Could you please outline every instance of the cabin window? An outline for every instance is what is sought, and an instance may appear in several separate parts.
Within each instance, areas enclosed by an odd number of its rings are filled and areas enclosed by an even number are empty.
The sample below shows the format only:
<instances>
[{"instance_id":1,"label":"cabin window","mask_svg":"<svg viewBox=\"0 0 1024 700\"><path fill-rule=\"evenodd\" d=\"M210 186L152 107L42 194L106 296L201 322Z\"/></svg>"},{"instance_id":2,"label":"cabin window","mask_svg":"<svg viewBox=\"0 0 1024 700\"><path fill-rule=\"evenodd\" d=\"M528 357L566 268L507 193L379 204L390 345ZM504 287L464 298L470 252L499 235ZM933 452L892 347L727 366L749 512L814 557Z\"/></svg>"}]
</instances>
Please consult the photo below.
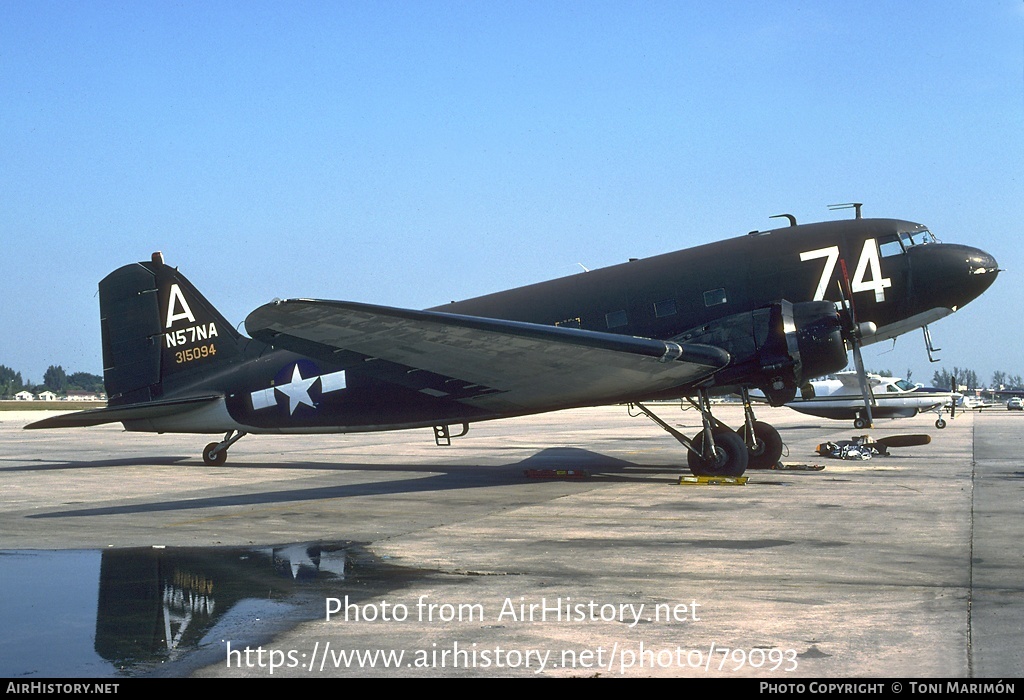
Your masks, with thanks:
<instances>
[{"instance_id":1,"label":"cabin window","mask_svg":"<svg viewBox=\"0 0 1024 700\"><path fill-rule=\"evenodd\" d=\"M900 241L899 237L895 235L880 236L877 240L881 257L890 257L902 254L906 251Z\"/></svg>"},{"instance_id":2,"label":"cabin window","mask_svg":"<svg viewBox=\"0 0 1024 700\"><path fill-rule=\"evenodd\" d=\"M671 299L660 301L654 303L655 316L658 318L662 318L674 315L677 313L675 301Z\"/></svg>"},{"instance_id":3,"label":"cabin window","mask_svg":"<svg viewBox=\"0 0 1024 700\"><path fill-rule=\"evenodd\" d=\"M581 328L581 318L575 317L555 322L554 326L562 327Z\"/></svg>"},{"instance_id":4,"label":"cabin window","mask_svg":"<svg viewBox=\"0 0 1024 700\"><path fill-rule=\"evenodd\" d=\"M628 324L627 315L625 310L618 310L620 311L611 312L606 314L606 324L609 329L625 326Z\"/></svg>"},{"instance_id":5,"label":"cabin window","mask_svg":"<svg viewBox=\"0 0 1024 700\"><path fill-rule=\"evenodd\" d=\"M708 307L726 303L727 301L727 296L724 288L717 289L706 291L703 294L705 306Z\"/></svg>"}]
</instances>

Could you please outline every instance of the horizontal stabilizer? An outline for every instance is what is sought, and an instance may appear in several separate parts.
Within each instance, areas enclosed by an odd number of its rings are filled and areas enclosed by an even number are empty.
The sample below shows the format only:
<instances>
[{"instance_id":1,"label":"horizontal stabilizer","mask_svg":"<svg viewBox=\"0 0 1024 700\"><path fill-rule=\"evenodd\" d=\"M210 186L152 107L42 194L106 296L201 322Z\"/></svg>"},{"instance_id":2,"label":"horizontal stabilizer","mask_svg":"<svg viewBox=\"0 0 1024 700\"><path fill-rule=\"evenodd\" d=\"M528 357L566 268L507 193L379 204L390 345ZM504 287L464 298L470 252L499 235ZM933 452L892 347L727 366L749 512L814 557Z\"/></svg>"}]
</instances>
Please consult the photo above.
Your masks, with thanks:
<instances>
[{"instance_id":1,"label":"horizontal stabilizer","mask_svg":"<svg viewBox=\"0 0 1024 700\"><path fill-rule=\"evenodd\" d=\"M202 405L223 398L219 395L207 395L194 397L142 403L73 412L52 417L26 425L24 429L33 429L83 427L130 420L159 418L188 412Z\"/></svg>"}]
</instances>

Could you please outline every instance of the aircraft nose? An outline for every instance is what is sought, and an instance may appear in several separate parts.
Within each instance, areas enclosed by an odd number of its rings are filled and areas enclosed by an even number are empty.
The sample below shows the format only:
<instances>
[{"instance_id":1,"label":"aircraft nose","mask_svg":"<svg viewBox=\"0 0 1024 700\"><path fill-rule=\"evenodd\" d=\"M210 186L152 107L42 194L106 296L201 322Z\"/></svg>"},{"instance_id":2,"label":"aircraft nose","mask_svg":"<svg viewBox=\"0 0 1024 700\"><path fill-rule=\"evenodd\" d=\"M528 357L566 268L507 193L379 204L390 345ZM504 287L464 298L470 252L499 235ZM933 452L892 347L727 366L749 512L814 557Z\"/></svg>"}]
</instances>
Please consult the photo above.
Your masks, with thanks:
<instances>
[{"instance_id":1,"label":"aircraft nose","mask_svg":"<svg viewBox=\"0 0 1024 700\"><path fill-rule=\"evenodd\" d=\"M940 244L935 252L941 252L942 260L936 271L945 270L939 274L945 278L945 285L950 295L948 305L954 309L965 304L979 296L990 287L995 280L1000 270L994 257L985 251L969 246L953 244Z\"/></svg>"},{"instance_id":2,"label":"aircraft nose","mask_svg":"<svg viewBox=\"0 0 1024 700\"><path fill-rule=\"evenodd\" d=\"M994 257L988 253L979 249L965 246L965 260L967 276L966 286L971 294L971 299L975 298L987 290L995 280L1000 270Z\"/></svg>"},{"instance_id":3,"label":"aircraft nose","mask_svg":"<svg viewBox=\"0 0 1024 700\"><path fill-rule=\"evenodd\" d=\"M986 252L979 249L967 247L966 251L968 253L966 261L969 275L990 275L992 281L1000 270L994 257Z\"/></svg>"},{"instance_id":4,"label":"aircraft nose","mask_svg":"<svg viewBox=\"0 0 1024 700\"><path fill-rule=\"evenodd\" d=\"M969 246L957 244L932 244L911 247L914 289L920 301L932 307L943 307L955 310L978 297L992 285L1000 270L994 257L985 251Z\"/></svg>"}]
</instances>

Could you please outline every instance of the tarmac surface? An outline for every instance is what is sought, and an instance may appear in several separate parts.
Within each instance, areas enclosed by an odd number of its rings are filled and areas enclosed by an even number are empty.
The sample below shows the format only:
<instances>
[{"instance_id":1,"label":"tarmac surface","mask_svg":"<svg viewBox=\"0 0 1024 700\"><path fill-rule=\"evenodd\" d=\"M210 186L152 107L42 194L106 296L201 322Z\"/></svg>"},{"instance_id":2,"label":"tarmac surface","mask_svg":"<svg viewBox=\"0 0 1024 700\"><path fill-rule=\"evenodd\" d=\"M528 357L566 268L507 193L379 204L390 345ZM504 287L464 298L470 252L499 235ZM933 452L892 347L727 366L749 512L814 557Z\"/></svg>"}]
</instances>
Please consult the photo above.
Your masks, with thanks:
<instances>
[{"instance_id":1,"label":"tarmac surface","mask_svg":"<svg viewBox=\"0 0 1024 700\"><path fill-rule=\"evenodd\" d=\"M49 550L101 552L99 595L92 646L111 663L83 676L124 673L213 677L659 676L797 678L1019 678L1024 676L1024 414L1004 410L958 415L944 431L933 428L934 415L878 423L871 436L929 433L933 442L860 462L818 457L816 444L853 437L853 425L762 407L757 417L778 427L787 445L784 465L824 465L824 470L749 471L746 486L679 486L686 451L646 417L630 418L625 407L607 407L478 424L449 447L435 447L431 431L312 436L247 436L231 448L225 466L205 467L199 455L209 436L125 433L119 425L55 431L23 431L41 413L0 412L0 573L33 568ZM196 631L191 650L127 669L126 652L102 652L107 628L132 625L117 618L123 572L147 567L120 563L117 553L132 551L165 557L149 566L162 591L149 611L168 617L153 634L163 652L183 642L189 623ZM249 570L263 560L259 552L294 577L320 566L319 584L302 592L306 621L285 612L288 595L271 595L253 609L253 590L275 587ZM697 432L699 414L665 404L654 410L688 434ZM16 603L0 603L0 623L13 644L31 632L12 630ZM17 585L46 592L40 578L95 579L71 568ZM230 588L211 557L230 560L242 584ZM530 478L525 471L584 470L586 478ZM743 422L738 406L720 406L715 414L731 426ZM46 675L33 665L0 670L0 675ZM62 630L41 611L35 624ZM188 610L171 615L183 596ZM93 581L84 599L97 599Z\"/></svg>"}]
</instances>

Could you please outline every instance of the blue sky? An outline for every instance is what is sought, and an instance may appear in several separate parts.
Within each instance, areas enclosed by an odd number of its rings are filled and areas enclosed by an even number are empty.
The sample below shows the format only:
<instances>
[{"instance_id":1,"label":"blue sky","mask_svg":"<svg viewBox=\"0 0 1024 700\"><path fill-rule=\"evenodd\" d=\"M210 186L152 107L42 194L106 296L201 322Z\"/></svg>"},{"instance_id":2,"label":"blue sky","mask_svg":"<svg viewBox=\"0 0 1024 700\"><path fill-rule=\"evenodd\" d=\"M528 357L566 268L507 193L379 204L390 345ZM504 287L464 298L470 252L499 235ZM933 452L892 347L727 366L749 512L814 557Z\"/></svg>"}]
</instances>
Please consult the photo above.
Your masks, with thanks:
<instances>
[{"instance_id":1,"label":"blue sky","mask_svg":"<svg viewBox=\"0 0 1024 700\"><path fill-rule=\"evenodd\" d=\"M972 244L991 252L1006 270L986 295L931 329L943 364L929 365L919 332L865 351L867 365L929 381L935 368L970 367L986 380L995 369L1024 374L1021 339L1024 197L1024 11L1022 0L910 3L708 2L58 2L6 0L0 8L0 361L37 383L48 365L100 373L102 368L96 285L112 269L162 250L233 323L272 297L320 297L420 308L592 268L781 225L768 216L789 211L805 222L850 215L827 211L827 204L861 200L865 214L924 222L944 241Z\"/></svg>"}]
</instances>

